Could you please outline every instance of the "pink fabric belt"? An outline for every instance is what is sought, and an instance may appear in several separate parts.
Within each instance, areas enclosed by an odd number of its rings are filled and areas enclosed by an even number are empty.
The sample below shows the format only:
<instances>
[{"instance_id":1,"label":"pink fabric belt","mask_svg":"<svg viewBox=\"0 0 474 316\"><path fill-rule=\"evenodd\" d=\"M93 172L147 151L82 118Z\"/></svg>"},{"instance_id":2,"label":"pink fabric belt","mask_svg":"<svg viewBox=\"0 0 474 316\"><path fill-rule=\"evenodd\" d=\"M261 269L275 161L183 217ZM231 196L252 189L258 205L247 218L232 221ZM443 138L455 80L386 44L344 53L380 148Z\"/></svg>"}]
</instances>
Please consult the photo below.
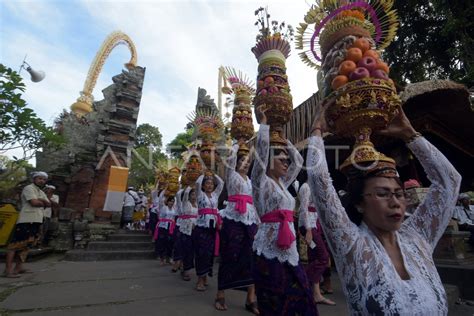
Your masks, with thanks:
<instances>
[{"instance_id":1,"label":"pink fabric belt","mask_svg":"<svg viewBox=\"0 0 474 316\"><path fill-rule=\"evenodd\" d=\"M182 215L178 216L178 218L183 219L188 219L197 218L197 215L185 214L186 215Z\"/></svg>"},{"instance_id":2,"label":"pink fabric belt","mask_svg":"<svg viewBox=\"0 0 474 316\"><path fill-rule=\"evenodd\" d=\"M317 212L316 208L312 206L309 206L308 209L309 212Z\"/></svg>"},{"instance_id":3,"label":"pink fabric belt","mask_svg":"<svg viewBox=\"0 0 474 316\"><path fill-rule=\"evenodd\" d=\"M253 201L252 196L248 195L232 195L228 197L228 201L236 203L235 208L235 210L241 214L245 214L247 211L247 203L253 205Z\"/></svg>"},{"instance_id":4,"label":"pink fabric belt","mask_svg":"<svg viewBox=\"0 0 474 316\"><path fill-rule=\"evenodd\" d=\"M176 224L174 220L168 219L159 219L157 225L156 225L153 238L156 240L158 239L159 231L159 223L162 222L166 222L170 223L169 229L169 233L171 236L174 232L174 229Z\"/></svg>"},{"instance_id":5,"label":"pink fabric belt","mask_svg":"<svg viewBox=\"0 0 474 316\"><path fill-rule=\"evenodd\" d=\"M285 250L290 248L291 244L296 240L295 236L290 229L289 223L294 221L293 216L293 211L289 210L275 210L265 214L261 218L262 223L280 223L277 240L277 246L281 249Z\"/></svg>"},{"instance_id":6,"label":"pink fabric belt","mask_svg":"<svg viewBox=\"0 0 474 316\"><path fill-rule=\"evenodd\" d=\"M198 214L201 215L214 215L217 224L215 229L220 230L222 223L222 219L217 209L203 208L198 210ZM215 242L214 255L217 256L219 255L220 237L220 235L218 231L216 231Z\"/></svg>"}]
</instances>

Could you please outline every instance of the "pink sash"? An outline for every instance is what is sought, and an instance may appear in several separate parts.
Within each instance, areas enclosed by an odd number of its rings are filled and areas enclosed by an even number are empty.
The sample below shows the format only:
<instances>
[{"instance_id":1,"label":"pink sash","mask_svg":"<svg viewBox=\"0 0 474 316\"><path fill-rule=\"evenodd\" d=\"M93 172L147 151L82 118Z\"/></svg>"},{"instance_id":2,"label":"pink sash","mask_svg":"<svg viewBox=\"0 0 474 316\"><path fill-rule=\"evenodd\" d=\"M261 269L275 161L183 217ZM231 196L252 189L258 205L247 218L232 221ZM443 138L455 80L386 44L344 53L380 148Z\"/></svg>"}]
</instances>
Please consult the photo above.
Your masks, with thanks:
<instances>
[{"instance_id":1,"label":"pink sash","mask_svg":"<svg viewBox=\"0 0 474 316\"><path fill-rule=\"evenodd\" d=\"M156 240L158 239L159 231L159 223L162 222L168 222L170 223L169 230L169 234L172 235L173 235L174 229L176 224L174 220L168 219L159 219L157 225L156 225L153 238Z\"/></svg>"},{"instance_id":2,"label":"pink sash","mask_svg":"<svg viewBox=\"0 0 474 316\"><path fill-rule=\"evenodd\" d=\"M197 215L186 214L184 215L179 215L178 218L183 219L188 219L197 218Z\"/></svg>"},{"instance_id":3,"label":"pink sash","mask_svg":"<svg viewBox=\"0 0 474 316\"><path fill-rule=\"evenodd\" d=\"M198 214L201 215L214 215L216 222L216 229L219 230L221 225L222 225L222 219L217 209L204 208L198 210ZM219 254L220 239L220 235L218 231L216 231L215 241L214 256L218 256Z\"/></svg>"},{"instance_id":4,"label":"pink sash","mask_svg":"<svg viewBox=\"0 0 474 316\"><path fill-rule=\"evenodd\" d=\"M249 204L253 204L253 201L252 196L248 195L232 195L228 197L228 201L236 203L235 206L235 210L241 214L245 214L247 210L247 203Z\"/></svg>"},{"instance_id":5,"label":"pink sash","mask_svg":"<svg viewBox=\"0 0 474 316\"><path fill-rule=\"evenodd\" d=\"M293 216L293 211L289 210L275 210L265 214L261 218L262 223L280 223L277 240L277 246L281 249L285 250L290 248L291 245L296 239L289 226L289 223L294 221Z\"/></svg>"}]
</instances>

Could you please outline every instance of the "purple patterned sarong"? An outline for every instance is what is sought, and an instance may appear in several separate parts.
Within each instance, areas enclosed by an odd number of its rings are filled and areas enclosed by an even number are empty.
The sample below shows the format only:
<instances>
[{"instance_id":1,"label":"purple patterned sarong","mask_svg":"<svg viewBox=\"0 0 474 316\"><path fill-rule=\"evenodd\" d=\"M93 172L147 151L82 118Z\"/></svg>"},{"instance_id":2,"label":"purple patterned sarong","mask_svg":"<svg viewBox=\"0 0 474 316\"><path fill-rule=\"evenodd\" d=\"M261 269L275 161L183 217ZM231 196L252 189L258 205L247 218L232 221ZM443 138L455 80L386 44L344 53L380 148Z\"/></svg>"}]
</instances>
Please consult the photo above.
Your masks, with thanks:
<instances>
[{"instance_id":1,"label":"purple patterned sarong","mask_svg":"<svg viewBox=\"0 0 474 316\"><path fill-rule=\"evenodd\" d=\"M173 261L179 261L183 259L183 253L181 239L180 237L182 233L180 232L178 227L176 227L174 231L174 235L173 238L174 242L173 247Z\"/></svg>"},{"instance_id":2,"label":"purple patterned sarong","mask_svg":"<svg viewBox=\"0 0 474 316\"><path fill-rule=\"evenodd\" d=\"M196 226L193 231L193 242L195 258L195 267L197 276L202 276L206 275L212 276L213 272L212 268L213 268L215 241L215 237L217 232L215 228L209 227L211 228Z\"/></svg>"},{"instance_id":3,"label":"purple patterned sarong","mask_svg":"<svg viewBox=\"0 0 474 316\"><path fill-rule=\"evenodd\" d=\"M180 233L179 240L180 243L183 256L182 261L183 259L183 270L186 271L190 270L194 268L194 256L195 256L194 252L193 241L192 236L187 235L182 233Z\"/></svg>"},{"instance_id":4,"label":"purple patterned sarong","mask_svg":"<svg viewBox=\"0 0 474 316\"><path fill-rule=\"evenodd\" d=\"M220 261L218 273L218 290L224 290L228 289L248 286L253 284L252 271L253 257L252 244L258 227L255 224L248 226L242 223L225 218L223 220L223 226L220 231Z\"/></svg>"},{"instance_id":5,"label":"purple patterned sarong","mask_svg":"<svg viewBox=\"0 0 474 316\"><path fill-rule=\"evenodd\" d=\"M310 283L319 283L323 274L327 267L329 262L329 254L323 239L322 233L322 229L318 220L318 228L312 228L312 234L313 240L316 245L315 249L307 248L308 258L308 263L303 265ZM303 236L306 234L306 230L304 227L300 227L300 231Z\"/></svg>"},{"instance_id":6,"label":"purple patterned sarong","mask_svg":"<svg viewBox=\"0 0 474 316\"><path fill-rule=\"evenodd\" d=\"M290 316L294 315L305 316L312 316L319 315L314 300L305 272L301 264L295 267L286 263L282 263L275 259L270 260L262 256L254 254L254 273L253 273L256 290L259 311L261 316Z\"/></svg>"},{"instance_id":7,"label":"purple patterned sarong","mask_svg":"<svg viewBox=\"0 0 474 316\"><path fill-rule=\"evenodd\" d=\"M164 259L171 258L173 247L173 236L169 234L169 232L167 229L159 227L159 232L157 238L155 242L155 248L156 254L159 258Z\"/></svg>"}]
</instances>

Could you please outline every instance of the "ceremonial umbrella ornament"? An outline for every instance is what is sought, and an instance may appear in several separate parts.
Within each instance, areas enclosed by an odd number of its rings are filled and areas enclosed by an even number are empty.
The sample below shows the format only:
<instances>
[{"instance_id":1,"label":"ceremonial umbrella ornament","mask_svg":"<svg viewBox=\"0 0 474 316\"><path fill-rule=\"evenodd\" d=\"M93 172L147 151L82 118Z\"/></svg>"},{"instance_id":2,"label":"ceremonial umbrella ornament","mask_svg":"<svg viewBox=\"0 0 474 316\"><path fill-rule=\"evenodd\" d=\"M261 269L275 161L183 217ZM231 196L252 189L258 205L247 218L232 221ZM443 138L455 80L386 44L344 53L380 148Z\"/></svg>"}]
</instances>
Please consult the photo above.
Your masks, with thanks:
<instances>
[{"instance_id":1,"label":"ceremonial umbrella ornament","mask_svg":"<svg viewBox=\"0 0 474 316\"><path fill-rule=\"evenodd\" d=\"M211 170L216 167L216 162L220 161L219 155L218 155L215 144L222 136L223 123L219 113L211 110L200 109L188 116L188 119L192 122L195 127L197 132L197 136L200 141L197 148L199 152L201 160L203 161L207 169Z\"/></svg>"},{"instance_id":2,"label":"ceremonial umbrella ornament","mask_svg":"<svg viewBox=\"0 0 474 316\"><path fill-rule=\"evenodd\" d=\"M256 38L256 45L251 49L258 61L257 89L255 97L253 101L255 108L262 107L267 110L266 114L268 126L270 124L270 141L273 145L286 146L287 143L282 134L284 124L289 121L293 108L292 98L286 72L286 60L290 54L290 43L293 38L293 29L290 25L286 26L284 22L271 21L267 9L260 8L255 11L257 18L256 24L259 28L259 33Z\"/></svg>"},{"instance_id":3,"label":"ceremonial umbrella ornament","mask_svg":"<svg viewBox=\"0 0 474 316\"><path fill-rule=\"evenodd\" d=\"M394 160L376 151L370 137L373 131L385 128L395 115L401 103L393 82L389 77L389 67L380 57L380 51L391 43L398 27L396 11L392 9L393 0L369 0L365 1L327 0L316 2L309 10L298 28L295 41L297 49L304 50L298 55L306 64L318 70L318 85L326 112L326 121L331 131L340 136L355 136L355 144L351 155L341 166L341 171L347 174L353 166L363 168L374 163L394 165Z\"/></svg>"},{"instance_id":4,"label":"ceremonial umbrella ornament","mask_svg":"<svg viewBox=\"0 0 474 316\"><path fill-rule=\"evenodd\" d=\"M245 155L249 153L249 149L246 142L252 138L254 134L254 129L252 115L252 102L255 92L254 83L244 74L242 72L230 67L224 67L224 74L225 84L221 91L224 93L233 96L233 105L231 127L230 133L232 138L245 141L239 144L238 155Z\"/></svg>"}]
</instances>

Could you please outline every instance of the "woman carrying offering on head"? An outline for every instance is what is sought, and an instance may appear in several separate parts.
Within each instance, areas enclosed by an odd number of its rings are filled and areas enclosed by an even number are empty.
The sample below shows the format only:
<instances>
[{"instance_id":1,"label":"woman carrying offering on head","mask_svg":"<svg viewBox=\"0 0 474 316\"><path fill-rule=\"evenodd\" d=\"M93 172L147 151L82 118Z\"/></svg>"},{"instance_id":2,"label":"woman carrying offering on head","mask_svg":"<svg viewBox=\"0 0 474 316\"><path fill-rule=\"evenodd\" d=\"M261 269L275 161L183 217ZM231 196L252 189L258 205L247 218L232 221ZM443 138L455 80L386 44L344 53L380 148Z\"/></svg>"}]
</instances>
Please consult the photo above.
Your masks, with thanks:
<instances>
[{"instance_id":1,"label":"woman carrying offering on head","mask_svg":"<svg viewBox=\"0 0 474 316\"><path fill-rule=\"evenodd\" d=\"M226 169L226 183L228 195L228 203L225 209L220 212L223 219L223 224L220 233L220 261L218 273L218 290L215 301L215 308L219 310L226 310L225 298L225 294L224 290L242 287L247 287L247 297L245 305L246 309L253 313L258 315L258 310L256 302L255 289L252 274L252 245L257 229L257 225L260 221L253 203L252 192L252 183L250 179L247 175L250 165L250 157L249 152L242 147L239 151L239 144L243 144L243 140L232 147L230 154L225 165Z\"/></svg>"},{"instance_id":2,"label":"woman carrying offering on head","mask_svg":"<svg viewBox=\"0 0 474 316\"><path fill-rule=\"evenodd\" d=\"M347 202L346 210L341 203L331 181L324 152L324 144L321 135L325 128L324 115L315 121L309 143L307 163L309 182L322 225L332 252L348 303L351 315L446 315L448 311L446 294L433 261L433 251L450 220L460 186L461 177L444 155L419 134L414 129L400 107L395 118L381 134L404 140L407 146L418 159L424 168L431 183L428 194L410 217L404 221L406 207L405 194L394 165L383 161L375 161L369 165L357 165L348 174Z\"/></svg>"},{"instance_id":3,"label":"woman carrying offering on head","mask_svg":"<svg viewBox=\"0 0 474 316\"><path fill-rule=\"evenodd\" d=\"M291 142L270 147L271 140L269 127L264 109L260 106L256 111L257 117L261 123L257 137L256 150L256 156L251 174L254 204L260 217L261 222L254 240L253 249L255 253L254 276L259 311L261 315L318 315L306 274L299 260L296 243L295 230L293 224L293 212L295 205L295 200L287 189L297 176L303 164L303 159Z\"/></svg>"},{"instance_id":4,"label":"woman carrying offering on head","mask_svg":"<svg viewBox=\"0 0 474 316\"><path fill-rule=\"evenodd\" d=\"M198 216L193 233L194 244L196 273L198 277L198 281L196 286L196 290L201 291L205 291L207 286L207 276L212 276L212 272L214 257L218 255L219 231L221 224L221 218L218 212L218 199L223 189L224 183L220 177L208 171L196 180L196 189L198 208Z\"/></svg>"}]
</instances>

